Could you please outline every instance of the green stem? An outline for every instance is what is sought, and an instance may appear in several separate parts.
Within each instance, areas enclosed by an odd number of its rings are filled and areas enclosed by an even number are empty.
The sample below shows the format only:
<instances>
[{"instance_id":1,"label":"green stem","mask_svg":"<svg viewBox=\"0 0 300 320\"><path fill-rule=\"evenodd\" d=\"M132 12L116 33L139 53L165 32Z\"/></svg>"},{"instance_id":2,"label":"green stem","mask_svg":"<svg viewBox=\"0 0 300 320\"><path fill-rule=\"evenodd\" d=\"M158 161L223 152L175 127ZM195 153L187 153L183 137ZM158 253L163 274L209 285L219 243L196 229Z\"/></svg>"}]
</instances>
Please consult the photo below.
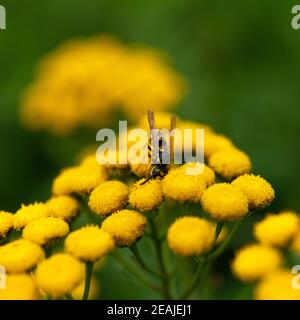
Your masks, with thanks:
<instances>
[{"instance_id":1,"label":"green stem","mask_svg":"<svg viewBox=\"0 0 300 320\"><path fill-rule=\"evenodd\" d=\"M88 298L90 287L91 280L93 269L93 263L91 262L86 262L85 265L86 274L85 279L85 286L82 298L82 300L87 300Z\"/></svg>"},{"instance_id":2,"label":"green stem","mask_svg":"<svg viewBox=\"0 0 300 320\"><path fill-rule=\"evenodd\" d=\"M155 276L160 278L162 275L159 273L158 273L147 266L145 262L144 262L138 249L137 244L134 244L129 248L133 254L136 261L142 269Z\"/></svg>"},{"instance_id":3,"label":"green stem","mask_svg":"<svg viewBox=\"0 0 300 320\"><path fill-rule=\"evenodd\" d=\"M116 260L130 273L139 281L143 284L148 287L154 291L161 293L161 288L155 285L150 282L145 278L141 275L133 268L131 266L125 259L115 252L113 254Z\"/></svg>"},{"instance_id":4,"label":"green stem","mask_svg":"<svg viewBox=\"0 0 300 320\"><path fill-rule=\"evenodd\" d=\"M159 264L162 282L162 294L165 299L172 299L169 287L169 277L165 266L161 245L153 219L149 219L150 228L151 228L152 237L156 251L158 263Z\"/></svg>"},{"instance_id":5,"label":"green stem","mask_svg":"<svg viewBox=\"0 0 300 320\"><path fill-rule=\"evenodd\" d=\"M224 222L218 222L215 230L215 242L216 242L223 228L224 224Z\"/></svg>"}]
</instances>

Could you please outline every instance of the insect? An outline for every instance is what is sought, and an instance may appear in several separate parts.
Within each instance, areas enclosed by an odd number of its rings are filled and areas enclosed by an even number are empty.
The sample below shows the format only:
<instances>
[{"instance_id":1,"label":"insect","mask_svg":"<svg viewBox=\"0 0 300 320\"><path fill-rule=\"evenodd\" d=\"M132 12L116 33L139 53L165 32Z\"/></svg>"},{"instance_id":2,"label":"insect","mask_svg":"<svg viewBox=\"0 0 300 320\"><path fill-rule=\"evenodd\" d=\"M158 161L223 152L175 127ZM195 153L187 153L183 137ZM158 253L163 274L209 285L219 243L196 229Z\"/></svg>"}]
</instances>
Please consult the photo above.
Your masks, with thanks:
<instances>
[{"instance_id":1,"label":"insect","mask_svg":"<svg viewBox=\"0 0 300 320\"><path fill-rule=\"evenodd\" d=\"M154 139L154 132L156 128L154 114L153 110L148 110L148 120L150 131L150 141L148 144L148 158L152 159L150 164L151 168L150 175L140 184L144 184L150 180L158 177L162 177L166 175L168 171L169 165L163 163L163 156L168 150L168 144L170 147L169 151L171 156L173 152L173 137L171 137L169 142L165 141L165 138L161 135L158 136L158 146L155 148L152 143ZM176 117L172 114L170 121L170 133L176 126Z\"/></svg>"}]
</instances>

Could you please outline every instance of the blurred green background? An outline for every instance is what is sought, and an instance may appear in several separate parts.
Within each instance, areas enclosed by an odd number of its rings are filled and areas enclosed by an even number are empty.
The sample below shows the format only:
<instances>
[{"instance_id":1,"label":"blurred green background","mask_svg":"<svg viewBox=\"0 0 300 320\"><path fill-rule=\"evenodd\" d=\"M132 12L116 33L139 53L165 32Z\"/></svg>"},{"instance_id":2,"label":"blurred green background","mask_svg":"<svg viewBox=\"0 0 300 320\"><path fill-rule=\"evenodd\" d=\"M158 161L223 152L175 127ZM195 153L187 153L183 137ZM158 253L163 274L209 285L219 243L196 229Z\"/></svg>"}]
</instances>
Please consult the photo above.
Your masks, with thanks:
<instances>
[{"instance_id":1,"label":"blurred green background","mask_svg":"<svg viewBox=\"0 0 300 320\"><path fill-rule=\"evenodd\" d=\"M291 9L296 1L277 1L261 0L229 1L187 0L183 1L165 0L104 1L96 0L46 0L34 1L1 0L7 11L7 30L0 30L0 203L3 210L14 211L23 203L39 200L46 200L50 194L51 181L62 166L72 164L77 151L88 141L92 144L95 140L95 132L77 133L71 137L65 138L54 137L44 132L30 132L23 128L19 122L18 107L24 89L33 78L35 66L38 60L65 40L77 36L88 36L100 33L108 33L118 37L125 42L146 44L163 50L171 57L174 67L186 77L189 89L185 98L178 109L178 114L190 119L208 123L218 132L226 134L242 149L249 153L253 161L254 172L261 174L270 181L276 190L277 197L271 209L277 210L288 208L300 211L299 188L300 164L299 130L300 110L299 106L300 96L299 84L300 62L300 32L291 28ZM101 274L104 298L144 298L155 297L129 279L117 265L112 264ZM228 285L219 298L242 298L240 285L228 275ZM238 246L250 236L249 223L244 233L232 246ZM219 269L225 268L231 253L219 262ZM115 273L121 273L115 280Z\"/></svg>"}]
</instances>

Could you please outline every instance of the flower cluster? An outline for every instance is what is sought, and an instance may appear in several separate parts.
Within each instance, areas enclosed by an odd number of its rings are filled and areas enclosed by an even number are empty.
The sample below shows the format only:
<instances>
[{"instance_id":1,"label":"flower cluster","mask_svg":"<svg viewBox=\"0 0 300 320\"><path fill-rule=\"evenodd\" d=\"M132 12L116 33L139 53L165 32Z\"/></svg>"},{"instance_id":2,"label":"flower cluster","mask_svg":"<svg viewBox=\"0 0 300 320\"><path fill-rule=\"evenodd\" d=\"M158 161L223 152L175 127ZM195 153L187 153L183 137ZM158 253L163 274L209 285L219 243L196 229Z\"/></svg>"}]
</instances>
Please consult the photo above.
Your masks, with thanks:
<instances>
[{"instance_id":1,"label":"flower cluster","mask_svg":"<svg viewBox=\"0 0 300 320\"><path fill-rule=\"evenodd\" d=\"M283 300L300 299L300 292L292 287L292 280L294 276L285 264L284 256L295 252L300 254L300 221L299 216L296 212L288 211L282 211L276 214L272 213L268 214L264 219L254 225L253 232L256 242L238 250L232 263L232 270L236 277L245 282L251 282L255 284L254 295L255 299L268 300Z\"/></svg>"},{"instance_id":2,"label":"flower cluster","mask_svg":"<svg viewBox=\"0 0 300 320\"><path fill-rule=\"evenodd\" d=\"M128 46L109 36L96 36L88 39L75 39L63 44L57 49L42 60L39 66L36 78L29 87L22 102L21 111L23 121L31 129L45 129L60 134L67 134L82 126L89 127L95 127L112 122L112 114L120 107L125 115L133 120L139 119L150 105L157 110L167 110L175 106L180 100L184 91L184 80L168 64L167 59L154 50L136 46Z\"/></svg>"}]
</instances>

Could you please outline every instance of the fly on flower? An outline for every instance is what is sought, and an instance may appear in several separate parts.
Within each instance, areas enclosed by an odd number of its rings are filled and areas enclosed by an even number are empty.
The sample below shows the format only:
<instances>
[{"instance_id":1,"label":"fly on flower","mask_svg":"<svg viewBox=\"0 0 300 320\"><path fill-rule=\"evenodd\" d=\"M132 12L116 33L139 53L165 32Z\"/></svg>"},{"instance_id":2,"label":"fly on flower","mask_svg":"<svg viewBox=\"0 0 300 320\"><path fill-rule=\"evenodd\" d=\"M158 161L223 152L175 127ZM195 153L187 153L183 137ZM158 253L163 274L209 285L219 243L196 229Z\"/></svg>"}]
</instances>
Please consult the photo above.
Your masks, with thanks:
<instances>
[{"instance_id":1,"label":"fly on flower","mask_svg":"<svg viewBox=\"0 0 300 320\"><path fill-rule=\"evenodd\" d=\"M149 166L151 167L150 175L140 184L143 184L152 179L154 179L157 177L162 177L166 175L168 171L171 161L171 157L173 153L174 142L174 138L171 134L173 130L176 126L176 118L173 114L170 119L170 131L162 129L157 129L155 123L155 119L153 110L148 110L148 120L150 131L150 137L148 145L148 156L151 160Z\"/></svg>"}]
</instances>

